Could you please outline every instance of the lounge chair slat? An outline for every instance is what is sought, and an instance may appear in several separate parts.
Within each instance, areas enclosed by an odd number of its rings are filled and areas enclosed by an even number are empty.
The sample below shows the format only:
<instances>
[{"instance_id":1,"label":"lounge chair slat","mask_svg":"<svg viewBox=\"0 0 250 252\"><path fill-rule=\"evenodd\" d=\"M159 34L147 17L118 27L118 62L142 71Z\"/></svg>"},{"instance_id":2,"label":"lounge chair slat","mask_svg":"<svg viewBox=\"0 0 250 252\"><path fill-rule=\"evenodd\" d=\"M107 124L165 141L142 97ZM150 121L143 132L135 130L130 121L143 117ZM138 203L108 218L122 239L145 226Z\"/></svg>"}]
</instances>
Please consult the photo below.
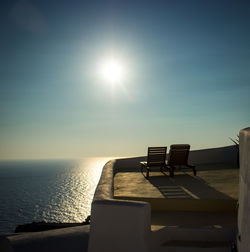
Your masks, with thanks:
<instances>
[{"instance_id":1,"label":"lounge chair slat","mask_svg":"<svg viewBox=\"0 0 250 252\"><path fill-rule=\"evenodd\" d=\"M167 167L170 171L170 176L174 176L174 171L176 166L185 166L189 168L192 168L193 170L194 175L196 175L196 171L195 166L188 164L188 158L190 149L190 145L188 144L175 144L170 146L170 151L168 156Z\"/></svg>"},{"instance_id":2,"label":"lounge chair slat","mask_svg":"<svg viewBox=\"0 0 250 252\"><path fill-rule=\"evenodd\" d=\"M148 178L149 176L149 172L151 167L156 166L160 167L161 169L166 166L166 155L167 147L148 147L148 151L147 162L141 162L141 171L143 171L143 169L145 166L147 173L146 177Z\"/></svg>"}]
</instances>

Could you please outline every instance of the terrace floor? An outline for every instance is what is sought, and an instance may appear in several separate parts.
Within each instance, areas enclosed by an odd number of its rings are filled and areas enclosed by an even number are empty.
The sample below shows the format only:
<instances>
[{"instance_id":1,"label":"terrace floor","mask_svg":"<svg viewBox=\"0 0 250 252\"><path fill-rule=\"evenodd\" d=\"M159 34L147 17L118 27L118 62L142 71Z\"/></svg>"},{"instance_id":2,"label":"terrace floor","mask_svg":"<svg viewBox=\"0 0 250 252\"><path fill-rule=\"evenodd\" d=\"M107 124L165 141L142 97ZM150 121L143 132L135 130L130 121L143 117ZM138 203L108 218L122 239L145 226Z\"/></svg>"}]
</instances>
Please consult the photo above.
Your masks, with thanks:
<instances>
[{"instance_id":1,"label":"terrace floor","mask_svg":"<svg viewBox=\"0 0 250 252\"><path fill-rule=\"evenodd\" d=\"M236 207L238 196L238 189L239 171L234 165L226 164L212 164L196 166L197 172L197 176L193 175L192 171L184 170L177 172L173 178L169 177L168 171L163 173L157 170L150 172L149 180L145 178L145 173L143 174L137 169L133 172L120 172L115 175L114 180L114 198L119 199L124 199L146 201L150 203L152 211L151 216L151 224L157 229L155 226L198 226L236 226L237 211Z\"/></svg>"}]
</instances>

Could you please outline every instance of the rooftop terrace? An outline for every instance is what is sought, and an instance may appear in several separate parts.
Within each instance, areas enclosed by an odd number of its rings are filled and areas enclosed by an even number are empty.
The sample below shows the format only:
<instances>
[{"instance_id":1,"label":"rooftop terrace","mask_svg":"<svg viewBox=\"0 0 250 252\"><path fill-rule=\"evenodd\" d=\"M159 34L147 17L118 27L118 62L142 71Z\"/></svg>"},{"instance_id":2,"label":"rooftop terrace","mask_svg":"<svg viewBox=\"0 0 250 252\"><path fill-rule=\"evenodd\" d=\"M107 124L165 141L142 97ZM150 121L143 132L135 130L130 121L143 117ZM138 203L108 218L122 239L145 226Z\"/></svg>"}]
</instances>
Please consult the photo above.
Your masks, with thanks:
<instances>
[{"instance_id":1,"label":"rooftop terrace","mask_svg":"<svg viewBox=\"0 0 250 252\"><path fill-rule=\"evenodd\" d=\"M124 197L159 198L177 199L233 199L237 200L238 196L239 171L235 165L231 164L219 163L221 164L214 164L196 165L197 171L198 171L197 176L193 176L193 172L182 170L176 172L174 177L169 176L168 172L160 172L156 170L150 173L149 179L145 178L144 174L135 169L135 172L118 172L114 178L114 194L115 198Z\"/></svg>"},{"instance_id":2,"label":"rooftop terrace","mask_svg":"<svg viewBox=\"0 0 250 252\"><path fill-rule=\"evenodd\" d=\"M174 177L170 177L167 172L162 173L156 170L150 173L149 179L146 179L144 174L135 169L134 172L118 172L114 178L114 198L116 199L144 201L149 202L151 206L151 229L156 230L160 228L171 226L182 226L193 227L197 226L232 227L236 226L236 207L238 195L239 171L235 164L216 163L218 164L205 164L196 166L198 172L196 177L191 171L184 171L176 172Z\"/></svg>"}]
</instances>

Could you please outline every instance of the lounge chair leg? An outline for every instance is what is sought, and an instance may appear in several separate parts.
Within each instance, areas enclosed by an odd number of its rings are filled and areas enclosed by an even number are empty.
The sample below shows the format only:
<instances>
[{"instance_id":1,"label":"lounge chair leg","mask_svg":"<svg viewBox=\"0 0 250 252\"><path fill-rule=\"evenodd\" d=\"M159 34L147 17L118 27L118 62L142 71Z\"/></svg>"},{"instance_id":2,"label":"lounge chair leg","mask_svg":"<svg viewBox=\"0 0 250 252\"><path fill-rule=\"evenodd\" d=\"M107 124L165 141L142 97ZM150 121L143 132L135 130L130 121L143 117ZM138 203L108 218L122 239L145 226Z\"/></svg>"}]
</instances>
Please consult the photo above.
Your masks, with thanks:
<instances>
[{"instance_id":1,"label":"lounge chair leg","mask_svg":"<svg viewBox=\"0 0 250 252\"><path fill-rule=\"evenodd\" d=\"M146 175L147 180L149 177L149 170L147 168Z\"/></svg>"},{"instance_id":2,"label":"lounge chair leg","mask_svg":"<svg viewBox=\"0 0 250 252\"><path fill-rule=\"evenodd\" d=\"M141 163L141 171L143 174L143 165Z\"/></svg>"},{"instance_id":3,"label":"lounge chair leg","mask_svg":"<svg viewBox=\"0 0 250 252\"><path fill-rule=\"evenodd\" d=\"M172 168L171 167L169 173L170 171L170 177L174 177L174 172Z\"/></svg>"},{"instance_id":4,"label":"lounge chair leg","mask_svg":"<svg viewBox=\"0 0 250 252\"><path fill-rule=\"evenodd\" d=\"M197 173L196 169L193 169L193 173L195 177Z\"/></svg>"},{"instance_id":5,"label":"lounge chair leg","mask_svg":"<svg viewBox=\"0 0 250 252\"><path fill-rule=\"evenodd\" d=\"M167 169L167 167L166 166L162 166L161 168L160 166L160 170L163 174Z\"/></svg>"}]
</instances>

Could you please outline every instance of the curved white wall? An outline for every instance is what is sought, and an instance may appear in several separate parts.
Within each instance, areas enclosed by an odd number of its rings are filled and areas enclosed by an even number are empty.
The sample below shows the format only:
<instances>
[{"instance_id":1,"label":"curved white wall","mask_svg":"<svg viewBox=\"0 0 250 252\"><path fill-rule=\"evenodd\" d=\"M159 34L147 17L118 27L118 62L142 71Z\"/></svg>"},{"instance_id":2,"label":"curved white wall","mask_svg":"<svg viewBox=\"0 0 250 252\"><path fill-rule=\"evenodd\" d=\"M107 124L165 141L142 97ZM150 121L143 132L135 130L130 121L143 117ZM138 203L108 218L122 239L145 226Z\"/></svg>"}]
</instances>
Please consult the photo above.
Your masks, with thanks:
<instances>
[{"instance_id":1,"label":"curved white wall","mask_svg":"<svg viewBox=\"0 0 250 252\"><path fill-rule=\"evenodd\" d=\"M150 237L151 213L150 204L145 202L141 202L118 200L113 200L113 179L115 171L115 160L110 161L104 166L101 177L96 189L91 208L91 217L90 234L88 252L95 252L105 251L114 252L128 252L126 251L135 252L149 252L150 248Z\"/></svg>"}]
</instances>

